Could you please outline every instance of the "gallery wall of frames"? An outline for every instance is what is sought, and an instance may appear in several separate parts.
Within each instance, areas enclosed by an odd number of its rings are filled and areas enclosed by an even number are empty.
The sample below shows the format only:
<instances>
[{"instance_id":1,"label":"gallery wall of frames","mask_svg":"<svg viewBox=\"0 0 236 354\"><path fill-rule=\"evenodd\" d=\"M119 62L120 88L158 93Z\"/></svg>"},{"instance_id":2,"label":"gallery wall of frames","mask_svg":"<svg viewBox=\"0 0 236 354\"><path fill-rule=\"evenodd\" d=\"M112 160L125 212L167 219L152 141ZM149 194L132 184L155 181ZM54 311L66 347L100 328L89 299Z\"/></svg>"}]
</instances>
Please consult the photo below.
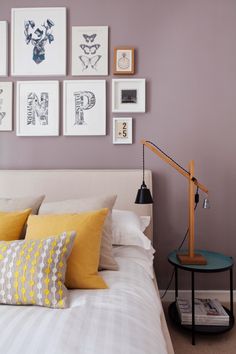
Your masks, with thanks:
<instances>
[{"instance_id":1,"label":"gallery wall of frames","mask_svg":"<svg viewBox=\"0 0 236 354\"><path fill-rule=\"evenodd\" d=\"M6 76L21 77L16 83L9 81L0 82L0 131L13 131L13 111L12 106L13 90L16 90L16 135L20 137L25 136L59 136L60 130L64 136L99 136L106 135L107 107L107 92L106 77L110 75L117 75L112 80L112 120L112 128L113 144L133 144L132 123L133 117L132 113L145 112L146 100L146 80L142 78L129 78L135 74L135 48L125 44L119 47L109 48L109 34L112 29L107 26L72 26L71 51L71 74L74 79L69 80L63 79L67 74L67 20L67 9L62 7L49 7L45 8L12 8L11 13L11 24L0 20L0 45L2 52L0 59L0 76ZM59 102L63 100L63 116L62 129L60 129L60 107ZM114 57L113 65L109 74L108 61L109 54ZM8 43L11 43L11 58L8 58ZM59 86L61 81L64 89L60 93ZM119 113L128 113L125 117L119 117ZM51 78L47 80L40 80L42 76ZM53 76L63 78L60 80L53 80ZM11 25L11 38L9 38L9 29Z\"/></svg>"}]
</instances>

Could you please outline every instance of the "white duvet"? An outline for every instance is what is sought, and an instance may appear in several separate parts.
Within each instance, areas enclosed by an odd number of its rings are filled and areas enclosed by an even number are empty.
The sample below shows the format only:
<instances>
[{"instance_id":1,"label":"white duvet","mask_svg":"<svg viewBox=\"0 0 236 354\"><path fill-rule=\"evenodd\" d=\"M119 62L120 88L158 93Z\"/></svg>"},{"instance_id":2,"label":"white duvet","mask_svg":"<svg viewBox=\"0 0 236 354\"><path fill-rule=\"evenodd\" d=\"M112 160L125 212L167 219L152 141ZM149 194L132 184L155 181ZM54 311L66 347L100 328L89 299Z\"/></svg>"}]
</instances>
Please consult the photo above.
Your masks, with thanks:
<instances>
[{"instance_id":1,"label":"white duvet","mask_svg":"<svg viewBox=\"0 0 236 354\"><path fill-rule=\"evenodd\" d=\"M124 246L117 247L114 251L119 267L119 271L106 271L100 272L109 286L109 290L70 290L70 309L59 310L30 306L16 306L0 305L0 354L167 354L167 349L165 339L161 329L160 315L162 310L152 279L152 260L145 250L137 247Z\"/></svg>"}]
</instances>

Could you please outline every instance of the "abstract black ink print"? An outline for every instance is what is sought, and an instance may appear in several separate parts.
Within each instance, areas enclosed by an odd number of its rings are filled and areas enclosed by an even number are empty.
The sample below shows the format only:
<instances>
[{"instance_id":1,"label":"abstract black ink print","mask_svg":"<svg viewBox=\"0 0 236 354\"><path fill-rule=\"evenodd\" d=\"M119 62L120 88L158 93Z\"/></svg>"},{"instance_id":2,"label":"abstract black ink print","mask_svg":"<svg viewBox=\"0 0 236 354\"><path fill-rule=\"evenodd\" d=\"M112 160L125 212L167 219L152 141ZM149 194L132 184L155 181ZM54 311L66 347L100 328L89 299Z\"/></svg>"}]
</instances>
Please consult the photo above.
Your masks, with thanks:
<instances>
[{"instance_id":1,"label":"abstract black ink print","mask_svg":"<svg viewBox=\"0 0 236 354\"><path fill-rule=\"evenodd\" d=\"M87 55L91 54L93 55L97 53L95 52L99 49L100 45L101 44L95 44L91 46L83 44L82 45L81 43L80 48L85 52L83 53Z\"/></svg>"},{"instance_id":2,"label":"abstract black ink print","mask_svg":"<svg viewBox=\"0 0 236 354\"><path fill-rule=\"evenodd\" d=\"M39 98L36 93L32 92L28 94L27 99L27 125L34 125L32 126L41 125L48 125L48 114L49 100L49 96L47 92L42 92Z\"/></svg>"},{"instance_id":3,"label":"abstract black ink print","mask_svg":"<svg viewBox=\"0 0 236 354\"><path fill-rule=\"evenodd\" d=\"M80 55L79 58L81 62L82 66L82 72L90 67L95 70L97 70L97 64L101 58L103 56L99 55L96 55L92 57L84 56L86 55Z\"/></svg>"},{"instance_id":4,"label":"abstract black ink print","mask_svg":"<svg viewBox=\"0 0 236 354\"><path fill-rule=\"evenodd\" d=\"M137 103L137 90L129 89L125 89L127 90L121 90L121 103L125 104L128 103Z\"/></svg>"},{"instance_id":5,"label":"abstract black ink print","mask_svg":"<svg viewBox=\"0 0 236 354\"><path fill-rule=\"evenodd\" d=\"M74 92L75 104L75 120L74 125L85 125L86 123L84 117L84 111L89 110L95 106L96 102L96 98L94 93L90 91L77 91L79 92Z\"/></svg>"},{"instance_id":6,"label":"abstract black ink print","mask_svg":"<svg viewBox=\"0 0 236 354\"><path fill-rule=\"evenodd\" d=\"M3 93L3 89L0 89L0 125L1 125L3 120L6 115L6 112L3 112L2 109L3 102L3 98L1 98L1 96Z\"/></svg>"},{"instance_id":7,"label":"abstract black ink print","mask_svg":"<svg viewBox=\"0 0 236 354\"><path fill-rule=\"evenodd\" d=\"M94 42L95 37L96 39L97 34L87 35L88 34L83 34L83 36L85 40L87 43L92 42Z\"/></svg>"},{"instance_id":8,"label":"abstract black ink print","mask_svg":"<svg viewBox=\"0 0 236 354\"><path fill-rule=\"evenodd\" d=\"M101 48L101 44L95 43L91 45L87 44L80 44L80 49L84 52L82 53L86 55L79 55L79 59L81 63L82 67L82 71L89 69L97 70L97 65L102 57L102 55L96 53ZM82 34L83 38L85 39L86 43L93 43L97 35L95 33L91 35L86 34Z\"/></svg>"},{"instance_id":9,"label":"abstract black ink print","mask_svg":"<svg viewBox=\"0 0 236 354\"><path fill-rule=\"evenodd\" d=\"M25 40L27 45L32 44L33 46L33 58L32 56L33 61L37 64L39 64L45 60L45 46L47 42L50 44L54 41L54 37L52 33L52 28L54 25L53 21L49 19L47 19L45 23L40 26L36 28L35 22L32 20L28 20L24 22L24 30Z\"/></svg>"}]
</instances>

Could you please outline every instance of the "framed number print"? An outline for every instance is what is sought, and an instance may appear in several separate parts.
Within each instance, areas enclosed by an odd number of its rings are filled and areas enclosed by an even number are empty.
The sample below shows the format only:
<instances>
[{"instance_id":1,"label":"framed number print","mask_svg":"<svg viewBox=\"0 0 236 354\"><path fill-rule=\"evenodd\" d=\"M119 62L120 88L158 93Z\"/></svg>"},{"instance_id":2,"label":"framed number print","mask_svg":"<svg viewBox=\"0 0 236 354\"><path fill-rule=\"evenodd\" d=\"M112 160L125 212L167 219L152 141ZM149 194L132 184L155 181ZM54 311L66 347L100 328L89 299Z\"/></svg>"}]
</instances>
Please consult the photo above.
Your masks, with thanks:
<instances>
[{"instance_id":1,"label":"framed number print","mask_svg":"<svg viewBox=\"0 0 236 354\"><path fill-rule=\"evenodd\" d=\"M41 75L66 75L66 8L49 8L16 8L12 9L12 41L11 54L12 58L11 63L11 74L17 76L22 75L32 75L36 76Z\"/></svg>"},{"instance_id":2,"label":"framed number print","mask_svg":"<svg viewBox=\"0 0 236 354\"><path fill-rule=\"evenodd\" d=\"M0 82L0 131L11 131L12 129L12 82Z\"/></svg>"},{"instance_id":3,"label":"framed number print","mask_svg":"<svg viewBox=\"0 0 236 354\"><path fill-rule=\"evenodd\" d=\"M8 62L8 47L7 42L8 44L7 31L7 22L5 21L0 21L0 51L1 49L0 58L0 76L7 76L8 72L7 64Z\"/></svg>"},{"instance_id":4,"label":"framed number print","mask_svg":"<svg viewBox=\"0 0 236 354\"><path fill-rule=\"evenodd\" d=\"M18 81L17 84L17 136L57 136L59 133L59 81Z\"/></svg>"},{"instance_id":5,"label":"framed number print","mask_svg":"<svg viewBox=\"0 0 236 354\"><path fill-rule=\"evenodd\" d=\"M132 118L123 117L121 118L113 118L113 144L132 144Z\"/></svg>"},{"instance_id":6,"label":"framed number print","mask_svg":"<svg viewBox=\"0 0 236 354\"><path fill-rule=\"evenodd\" d=\"M119 47L114 49L114 66L113 73L119 75L133 75L134 73L134 48Z\"/></svg>"},{"instance_id":7,"label":"framed number print","mask_svg":"<svg viewBox=\"0 0 236 354\"><path fill-rule=\"evenodd\" d=\"M145 112L145 79L112 79L112 112Z\"/></svg>"},{"instance_id":8,"label":"framed number print","mask_svg":"<svg viewBox=\"0 0 236 354\"><path fill-rule=\"evenodd\" d=\"M64 81L64 135L79 135L83 136L96 135L106 135L106 80L83 80L75 81L69 80L71 81Z\"/></svg>"},{"instance_id":9,"label":"framed number print","mask_svg":"<svg viewBox=\"0 0 236 354\"><path fill-rule=\"evenodd\" d=\"M76 76L77 75L82 76L90 75L94 76L99 75L108 75L108 26L97 26L99 27L91 26L87 27L81 26L77 26L72 28L72 75Z\"/></svg>"}]
</instances>

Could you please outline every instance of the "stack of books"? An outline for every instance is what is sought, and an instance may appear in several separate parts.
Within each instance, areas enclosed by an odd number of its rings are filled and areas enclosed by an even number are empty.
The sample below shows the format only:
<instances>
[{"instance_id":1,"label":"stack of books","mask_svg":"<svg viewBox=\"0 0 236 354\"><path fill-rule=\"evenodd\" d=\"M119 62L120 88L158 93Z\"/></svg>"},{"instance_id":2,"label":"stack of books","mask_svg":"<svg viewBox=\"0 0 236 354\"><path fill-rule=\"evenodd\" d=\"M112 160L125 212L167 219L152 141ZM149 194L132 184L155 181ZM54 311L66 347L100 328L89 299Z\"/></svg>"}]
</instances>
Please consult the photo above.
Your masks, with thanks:
<instances>
[{"instance_id":1,"label":"stack of books","mask_svg":"<svg viewBox=\"0 0 236 354\"><path fill-rule=\"evenodd\" d=\"M229 326L229 316L221 304L218 299L199 299L195 298L195 324L198 325L222 326ZM190 299L182 299L178 298L176 304L177 309L181 320L181 324L186 325L192 325L192 308Z\"/></svg>"}]
</instances>

